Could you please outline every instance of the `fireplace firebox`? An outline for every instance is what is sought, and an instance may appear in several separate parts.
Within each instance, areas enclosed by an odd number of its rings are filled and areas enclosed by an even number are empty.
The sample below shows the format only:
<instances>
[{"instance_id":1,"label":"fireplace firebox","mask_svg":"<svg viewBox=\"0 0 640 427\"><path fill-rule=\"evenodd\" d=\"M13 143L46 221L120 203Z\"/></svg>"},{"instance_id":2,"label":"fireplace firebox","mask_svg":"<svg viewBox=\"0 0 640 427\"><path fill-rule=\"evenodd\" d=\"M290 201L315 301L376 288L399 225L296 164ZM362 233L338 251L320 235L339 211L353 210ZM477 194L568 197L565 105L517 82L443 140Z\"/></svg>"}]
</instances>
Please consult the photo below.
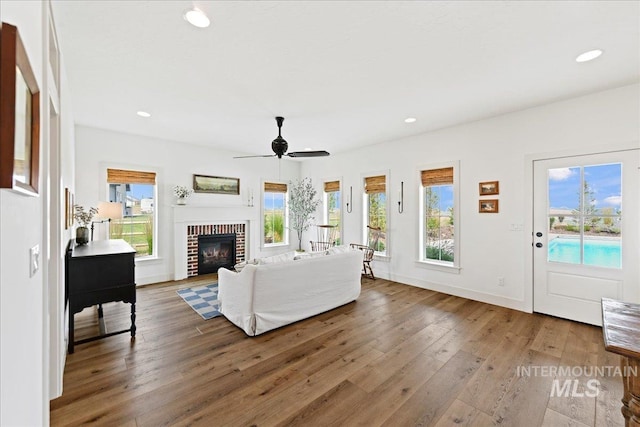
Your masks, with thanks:
<instances>
[{"instance_id":1,"label":"fireplace firebox","mask_svg":"<svg viewBox=\"0 0 640 427\"><path fill-rule=\"evenodd\" d=\"M207 235L198 235L198 275L210 273L216 273L219 268L224 268L233 269L236 262L236 234L211 234Z\"/></svg>"}]
</instances>

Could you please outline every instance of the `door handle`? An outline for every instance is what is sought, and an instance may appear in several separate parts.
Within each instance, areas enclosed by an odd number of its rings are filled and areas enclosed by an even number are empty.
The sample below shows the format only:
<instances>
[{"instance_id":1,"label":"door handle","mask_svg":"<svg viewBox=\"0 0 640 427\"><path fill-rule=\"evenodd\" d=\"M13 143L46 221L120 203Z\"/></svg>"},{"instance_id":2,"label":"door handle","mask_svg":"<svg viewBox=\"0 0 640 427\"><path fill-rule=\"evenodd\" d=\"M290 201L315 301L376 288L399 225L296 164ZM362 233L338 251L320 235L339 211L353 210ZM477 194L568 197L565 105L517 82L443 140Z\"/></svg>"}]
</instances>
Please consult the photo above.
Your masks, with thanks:
<instances>
[{"instance_id":1,"label":"door handle","mask_svg":"<svg viewBox=\"0 0 640 427\"><path fill-rule=\"evenodd\" d=\"M543 246L543 244L539 242L534 245L538 248L544 247Z\"/></svg>"},{"instance_id":2,"label":"door handle","mask_svg":"<svg viewBox=\"0 0 640 427\"><path fill-rule=\"evenodd\" d=\"M541 232L537 232L536 235L538 237L542 237L543 233Z\"/></svg>"}]
</instances>

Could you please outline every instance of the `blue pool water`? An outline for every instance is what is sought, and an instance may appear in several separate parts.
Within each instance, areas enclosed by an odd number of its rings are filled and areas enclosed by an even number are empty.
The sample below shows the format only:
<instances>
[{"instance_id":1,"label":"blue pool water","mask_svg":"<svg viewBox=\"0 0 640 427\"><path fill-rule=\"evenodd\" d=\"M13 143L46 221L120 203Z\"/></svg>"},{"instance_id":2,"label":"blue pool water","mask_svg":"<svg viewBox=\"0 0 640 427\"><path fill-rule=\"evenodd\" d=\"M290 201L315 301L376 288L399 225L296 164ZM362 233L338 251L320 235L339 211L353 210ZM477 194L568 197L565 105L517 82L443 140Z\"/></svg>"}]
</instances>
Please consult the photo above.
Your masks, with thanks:
<instances>
[{"instance_id":1,"label":"blue pool water","mask_svg":"<svg viewBox=\"0 0 640 427\"><path fill-rule=\"evenodd\" d=\"M584 264L586 265L616 268L621 268L621 240L584 239ZM548 255L548 261L557 262L580 264L580 240L577 238L555 238L549 242Z\"/></svg>"}]
</instances>

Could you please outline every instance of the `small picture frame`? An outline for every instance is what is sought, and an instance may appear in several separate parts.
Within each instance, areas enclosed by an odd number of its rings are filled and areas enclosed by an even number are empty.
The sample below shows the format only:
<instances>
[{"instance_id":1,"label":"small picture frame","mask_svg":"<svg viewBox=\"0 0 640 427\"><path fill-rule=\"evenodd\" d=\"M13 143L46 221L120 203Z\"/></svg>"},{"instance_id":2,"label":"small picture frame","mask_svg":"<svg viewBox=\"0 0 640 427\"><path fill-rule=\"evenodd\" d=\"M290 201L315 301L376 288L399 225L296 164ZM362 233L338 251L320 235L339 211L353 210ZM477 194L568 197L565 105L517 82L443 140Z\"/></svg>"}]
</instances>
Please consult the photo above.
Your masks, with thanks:
<instances>
[{"instance_id":1,"label":"small picture frame","mask_svg":"<svg viewBox=\"0 0 640 427\"><path fill-rule=\"evenodd\" d=\"M240 195L240 182L239 178L235 178L214 176L201 175L193 174L193 190L197 193L212 193L217 194Z\"/></svg>"},{"instance_id":2,"label":"small picture frame","mask_svg":"<svg viewBox=\"0 0 640 427\"><path fill-rule=\"evenodd\" d=\"M497 199L486 199L482 200L479 200L479 213L499 213L499 200Z\"/></svg>"},{"instance_id":3,"label":"small picture frame","mask_svg":"<svg viewBox=\"0 0 640 427\"><path fill-rule=\"evenodd\" d=\"M499 181L488 181L486 182L480 182L479 185L479 194L480 196L489 195L498 195L499 193Z\"/></svg>"}]
</instances>

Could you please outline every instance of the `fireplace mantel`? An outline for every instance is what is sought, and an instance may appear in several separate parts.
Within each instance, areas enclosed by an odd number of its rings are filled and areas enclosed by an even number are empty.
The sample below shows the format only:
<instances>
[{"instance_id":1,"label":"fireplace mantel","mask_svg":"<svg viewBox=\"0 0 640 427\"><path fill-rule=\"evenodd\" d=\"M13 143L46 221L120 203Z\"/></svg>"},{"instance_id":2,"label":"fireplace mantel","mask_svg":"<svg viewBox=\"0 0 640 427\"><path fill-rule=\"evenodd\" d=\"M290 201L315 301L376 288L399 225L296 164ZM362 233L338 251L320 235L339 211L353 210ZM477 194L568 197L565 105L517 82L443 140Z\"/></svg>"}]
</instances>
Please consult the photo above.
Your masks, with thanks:
<instances>
[{"instance_id":1,"label":"fireplace mantel","mask_svg":"<svg viewBox=\"0 0 640 427\"><path fill-rule=\"evenodd\" d=\"M259 207L233 206L175 205L173 209L174 235L174 280L179 280L187 278L187 226L194 225L211 225L244 223L246 235L245 242L245 259L255 258L255 251L259 246L259 211Z\"/></svg>"}]
</instances>

